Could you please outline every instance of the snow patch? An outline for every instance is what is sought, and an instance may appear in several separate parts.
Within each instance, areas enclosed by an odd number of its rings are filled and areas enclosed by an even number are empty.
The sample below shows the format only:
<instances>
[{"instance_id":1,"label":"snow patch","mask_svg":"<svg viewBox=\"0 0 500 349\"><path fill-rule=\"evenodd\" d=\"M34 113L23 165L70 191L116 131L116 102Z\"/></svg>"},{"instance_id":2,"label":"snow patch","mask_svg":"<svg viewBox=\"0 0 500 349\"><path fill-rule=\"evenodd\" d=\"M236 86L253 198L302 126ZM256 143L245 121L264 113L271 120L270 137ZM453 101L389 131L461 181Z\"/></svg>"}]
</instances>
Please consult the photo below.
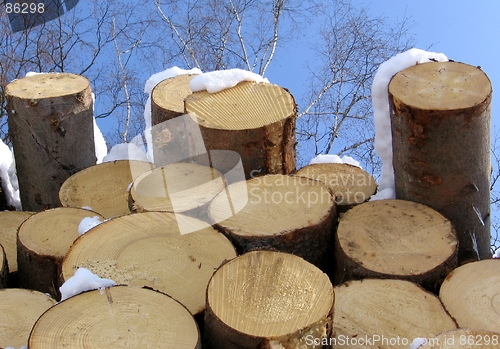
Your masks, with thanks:
<instances>
[{"instance_id":1,"label":"snow patch","mask_svg":"<svg viewBox=\"0 0 500 349\"><path fill-rule=\"evenodd\" d=\"M83 218L78 227L78 231L79 235L84 235L87 231L100 224L103 223L98 216L94 216L92 217L87 217Z\"/></svg>"},{"instance_id":2,"label":"snow patch","mask_svg":"<svg viewBox=\"0 0 500 349\"><path fill-rule=\"evenodd\" d=\"M93 273L89 270L85 268L78 268L74 275L70 278L59 288L61 295L61 301L63 301L74 296L86 291L98 289L102 292L104 288L114 286L117 284L113 280L101 278Z\"/></svg>"},{"instance_id":3,"label":"snow patch","mask_svg":"<svg viewBox=\"0 0 500 349\"><path fill-rule=\"evenodd\" d=\"M98 164L102 163L103 158L107 155L107 147L106 142L101 131L97 125L95 117L93 119L94 136L95 150L96 159L96 164ZM95 108L95 95L92 91L93 107L93 112Z\"/></svg>"},{"instance_id":4,"label":"snow patch","mask_svg":"<svg viewBox=\"0 0 500 349\"><path fill-rule=\"evenodd\" d=\"M361 168L360 163L356 160L351 157L347 156L343 156L341 159L341 157L337 155L328 154L322 155L324 154L319 154L311 160L309 164L330 163L350 164Z\"/></svg>"},{"instance_id":5,"label":"snow patch","mask_svg":"<svg viewBox=\"0 0 500 349\"><path fill-rule=\"evenodd\" d=\"M374 112L375 134L374 148L382 163L381 175L379 182L379 192L371 197L371 200L384 199L391 199L395 198L395 190L392 147L392 138L390 116L388 97L388 86L391 79L398 72L416 64L425 63L429 62L433 60L441 62L448 61L447 57L443 53L428 52L417 48L413 48L391 58L379 66L372 85L372 101Z\"/></svg>"},{"instance_id":6,"label":"snow patch","mask_svg":"<svg viewBox=\"0 0 500 349\"><path fill-rule=\"evenodd\" d=\"M228 70L224 70L208 72L194 77L190 82L190 89L195 92L206 90L210 93L214 93L236 86L239 82L246 81L254 81L258 83L262 82L269 83L269 80L255 73L246 70L238 69L230 69Z\"/></svg>"},{"instance_id":7,"label":"snow patch","mask_svg":"<svg viewBox=\"0 0 500 349\"><path fill-rule=\"evenodd\" d=\"M497 258L500 259L500 249L499 247L493 255L493 258Z\"/></svg>"},{"instance_id":8,"label":"snow patch","mask_svg":"<svg viewBox=\"0 0 500 349\"><path fill-rule=\"evenodd\" d=\"M2 187L6 197L7 204L15 207L18 211L22 210L22 207L20 199L19 188L15 165L15 160L14 155L6 144L0 139L0 177L2 180Z\"/></svg>"},{"instance_id":9,"label":"snow patch","mask_svg":"<svg viewBox=\"0 0 500 349\"><path fill-rule=\"evenodd\" d=\"M132 160L145 161L149 161L147 154L141 149L133 143L121 143L112 147L108 155L103 158L102 162L109 162L117 160Z\"/></svg>"},{"instance_id":10,"label":"snow patch","mask_svg":"<svg viewBox=\"0 0 500 349\"><path fill-rule=\"evenodd\" d=\"M175 66L158 73L152 75L146 82L144 90L145 93L149 94L148 98L146 102L144 113L145 123L145 127L146 131L145 133L147 146L148 150L147 151L148 157L152 162L153 156L153 147L152 136L150 130L152 129L151 112L151 94L154 87L162 81L179 75L190 74L202 74L201 70L197 68L194 68L190 70L185 70Z\"/></svg>"},{"instance_id":11,"label":"snow patch","mask_svg":"<svg viewBox=\"0 0 500 349\"><path fill-rule=\"evenodd\" d=\"M420 338L418 337L414 339L410 345L410 349L416 349L423 345L427 343L427 342L426 338Z\"/></svg>"}]
</instances>

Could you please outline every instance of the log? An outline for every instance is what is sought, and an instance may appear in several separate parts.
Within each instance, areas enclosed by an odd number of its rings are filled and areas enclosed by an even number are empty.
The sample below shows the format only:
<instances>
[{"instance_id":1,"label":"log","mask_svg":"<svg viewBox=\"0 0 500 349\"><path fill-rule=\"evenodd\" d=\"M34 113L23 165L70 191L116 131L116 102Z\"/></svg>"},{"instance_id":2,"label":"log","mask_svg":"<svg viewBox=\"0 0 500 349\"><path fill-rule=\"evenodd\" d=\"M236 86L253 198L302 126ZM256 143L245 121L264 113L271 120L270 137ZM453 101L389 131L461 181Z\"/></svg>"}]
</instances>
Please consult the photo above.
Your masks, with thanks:
<instances>
[{"instance_id":1,"label":"log","mask_svg":"<svg viewBox=\"0 0 500 349\"><path fill-rule=\"evenodd\" d=\"M237 182L228 186L226 190L217 195L209 206L209 212L218 229L224 233L232 242L239 255L255 249L271 249L283 252L292 253L303 258L328 273L333 262L333 258L331 249L336 217L335 204L331 193L328 188L318 181L302 177L276 174L262 176L245 181Z\"/></svg>"},{"instance_id":2,"label":"log","mask_svg":"<svg viewBox=\"0 0 500 349\"><path fill-rule=\"evenodd\" d=\"M488 331L500 331L500 291L498 286L500 283L500 259L490 259L488 260L465 264L454 270L449 274L443 283L440 290L439 295L445 307L450 314L457 322L460 327L480 329Z\"/></svg>"},{"instance_id":3,"label":"log","mask_svg":"<svg viewBox=\"0 0 500 349\"><path fill-rule=\"evenodd\" d=\"M154 148L154 163L158 166L165 165L195 155L192 151L190 144L192 132L190 130L197 125L190 122L190 119L179 119L174 122L167 122L184 114L184 100L192 93L189 85L191 80L197 74L182 74L175 77L164 80L155 86L152 92L151 99L151 107L152 137Z\"/></svg>"},{"instance_id":4,"label":"log","mask_svg":"<svg viewBox=\"0 0 500 349\"><path fill-rule=\"evenodd\" d=\"M318 345L312 346L306 341L310 338L325 339L330 335L332 322L334 298L333 288L327 276L314 266L301 258L290 254L268 251L254 251L240 256L225 264L215 272L207 287L207 303L205 315L205 345L208 349L257 348L322 348Z\"/></svg>"},{"instance_id":5,"label":"log","mask_svg":"<svg viewBox=\"0 0 500 349\"><path fill-rule=\"evenodd\" d=\"M31 290L12 288L14 289L4 289L0 290L0 326L0 347L5 348L9 347L20 348L27 345L29 336L33 326L37 320L46 310L50 308L56 303L54 299L40 292Z\"/></svg>"},{"instance_id":6,"label":"log","mask_svg":"<svg viewBox=\"0 0 500 349\"><path fill-rule=\"evenodd\" d=\"M17 248L18 278L20 287L35 290L49 294L56 299L60 298L58 287L61 283L61 268L64 257L75 240L79 237L78 227L83 218L96 216L103 222L104 217L93 211L76 208L59 207L41 212L33 215L20 225L17 236Z\"/></svg>"},{"instance_id":7,"label":"log","mask_svg":"<svg viewBox=\"0 0 500 349\"><path fill-rule=\"evenodd\" d=\"M293 97L287 90L276 85L244 81L232 88L226 89L216 93L209 93L205 91L196 92L188 96L185 101L185 111L198 123L205 146L208 151L216 149L234 151L238 153L242 159L245 176L248 179L257 175L272 174L288 174L295 170L296 161L295 156L295 121L297 114L297 108Z\"/></svg>"},{"instance_id":8,"label":"log","mask_svg":"<svg viewBox=\"0 0 500 349\"><path fill-rule=\"evenodd\" d=\"M11 209L10 205L8 205L6 196L2 186L2 180L1 176L2 170L0 170L0 211Z\"/></svg>"},{"instance_id":9,"label":"log","mask_svg":"<svg viewBox=\"0 0 500 349\"><path fill-rule=\"evenodd\" d=\"M334 288L335 298L333 334L331 341L332 348L371 348L375 349L398 348L408 349L414 338L418 337L431 338L447 330L457 329L456 323L446 312L437 296L426 291L417 285L408 281L398 280L364 279L366 280L349 281Z\"/></svg>"},{"instance_id":10,"label":"log","mask_svg":"<svg viewBox=\"0 0 500 349\"><path fill-rule=\"evenodd\" d=\"M321 163L308 165L298 170L295 175L318 180L325 184L331 190L335 197L335 203L337 208L337 212L344 212L356 205L367 201L375 193L377 186L375 179L369 174L361 168L349 164L331 163Z\"/></svg>"},{"instance_id":11,"label":"log","mask_svg":"<svg viewBox=\"0 0 500 349\"><path fill-rule=\"evenodd\" d=\"M63 182L72 175L96 163L93 127L93 106L90 83L86 78L75 74L40 74L16 80L7 85L5 91L7 104L9 131L13 146L22 204L25 211L37 211L60 206L58 195L59 189Z\"/></svg>"},{"instance_id":12,"label":"log","mask_svg":"<svg viewBox=\"0 0 500 349\"><path fill-rule=\"evenodd\" d=\"M103 163L88 168L75 174L66 180L61 187L59 192L59 196L61 203L64 207L74 207L81 208L86 206L99 213L106 218L111 218L131 213L129 206L129 187L134 179L141 174L154 168L155 166L148 162L138 161L118 160L116 161Z\"/></svg>"},{"instance_id":13,"label":"log","mask_svg":"<svg viewBox=\"0 0 500 349\"><path fill-rule=\"evenodd\" d=\"M345 281L353 279L376 278L402 279L417 283L429 291L437 293L443 280L457 265L457 252L458 248L456 234L450 221L434 210L424 205L404 200L379 200L367 202L354 207L341 217L337 231L335 246L336 265L335 284L339 284Z\"/></svg>"},{"instance_id":14,"label":"log","mask_svg":"<svg viewBox=\"0 0 500 349\"><path fill-rule=\"evenodd\" d=\"M9 269L6 254L4 249L2 245L0 243L0 289L7 287L9 283Z\"/></svg>"},{"instance_id":15,"label":"log","mask_svg":"<svg viewBox=\"0 0 500 349\"><path fill-rule=\"evenodd\" d=\"M72 276L78 267L84 267L103 278L109 278L118 283L142 287L147 286L169 295L183 304L194 315L202 313L205 307L205 293L208 282L214 271L225 261L237 257L234 248L224 236L206 223L193 218L166 212L143 212L114 218L92 229L78 239L69 250L63 262L62 271L63 281ZM180 220L184 220L183 225L191 225L192 233L181 235L178 226Z\"/></svg>"},{"instance_id":16,"label":"log","mask_svg":"<svg viewBox=\"0 0 500 349\"><path fill-rule=\"evenodd\" d=\"M391 113L396 198L418 202L434 208L452 222L457 232L459 241L459 259L461 263L470 260L484 259L490 257L490 177L491 171L490 148L490 129L492 88L489 79L480 68L456 62L440 62L415 65L396 74L389 84L389 98Z\"/></svg>"},{"instance_id":17,"label":"log","mask_svg":"<svg viewBox=\"0 0 500 349\"><path fill-rule=\"evenodd\" d=\"M500 333L488 331L473 329L457 328L459 329L444 332L433 338L427 338L424 344L418 347L418 349L475 349L479 348L484 349L498 349L500 344Z\"/></svg>"},{"instance_id":18,"label":"log","mask_svg":"<svg viewBox=\"0 0 500 349\"><path fill-rule=\"evenodd\" d=\"M209 202L220 192L225 188L225 183L224 178L221 173L211 167L190 163L175 163L159 167L144 173L135 179L130 191L130 211L137 212L162 211L185 214L202 220L208 222L210 221L207 210Z\"/></svg>"},{"instance_id":19,"label":"log","mask_svg":"<svg viewBox=\"0 0 500 349\"><path fill-rule=\"evenodd\" d=\"M29 349L77 348L113 348L118 349L141 348L161 349L168 348L191 349L201 349L200 336L196 323L190 313L179 303L168 296L152 290L123 286L117 286L106 289L102 292L98 290L86 292L70 298L52 307L41 316L35 324L29 338Z\"/></svg>"},{"instance_id":20,"label":"log","mask_svg":"<svg viewBox=\"0 0 500 349\"><path fill-rule=\"evenodd\" d=\"M0 222L2 223L0 226L0 244L4 247L9 267L9 271L10 273L9 278L11 282L17 279L17 273L18 269L17 262L17 235L19 226L29 217L34 214L34 212L16 211L5 211L0 213ZM15 282L9 286L17 286Z\"/></svg>"}]
</instances>

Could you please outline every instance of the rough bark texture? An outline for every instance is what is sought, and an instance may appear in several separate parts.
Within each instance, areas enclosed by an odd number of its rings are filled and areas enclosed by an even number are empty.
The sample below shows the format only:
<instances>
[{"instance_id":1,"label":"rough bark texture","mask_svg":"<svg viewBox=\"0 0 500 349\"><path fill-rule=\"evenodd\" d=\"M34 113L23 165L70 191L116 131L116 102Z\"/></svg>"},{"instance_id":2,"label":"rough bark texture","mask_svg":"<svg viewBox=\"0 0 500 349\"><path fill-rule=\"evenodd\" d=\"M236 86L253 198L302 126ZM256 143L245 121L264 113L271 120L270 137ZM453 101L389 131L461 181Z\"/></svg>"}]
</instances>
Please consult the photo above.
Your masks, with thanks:
<instances>
[{"instance_id":1,"label":"rough bark texture","mask_svg":"<svg viewBox=\"0 0 500 349\"><path fill-rule=\"evenodd\" d=\"M402 71L394 76L389 86L389 97L391 113L396 194L397 198L422 203L433 208L451 220L457 231L459 240L459 262L487 258L490 254L490 176L491 172L490 153L491 84L486 75L478 68L460 63L446 62L420 64Z\"/></svg>"},{"instance_id":2,"label":"rough bark texture","mask_svg":"<svg viewBox=\"0 0 500 349\"><path fill-rule=\"evenodd\" d=\"M332 245L333 233L336 227L336 215L335 206L331 192L323 183L308 178L289 175L276 175L263 176L233 184L216 196L210 205L209 212L216 225L232 242L240 254L256 249L270 249L294 254L303 258L326 272L330 272L334 260L331 249Z\"/></svg>"},{"instance_id":3,"label":"rough bark texture","mask_svg":"<svg viewBox=\"0 0 500 349\"><path fill-rule=\"evenodd\" d=\"M9 283L9 271L6 254L4 249L2 245L0 243L0 289L7 287Z\"/></svg>"},{"instance_id":4,"label":"rough bark texture","mask_svg":"<svg viewBox=\"0 0 500 349\"><path fill-rule=\"evenodd\" d=\"M458 249L456 234L450 222L436 211L428 207L414 202L399 200L379 200L355 206L340 218L335 243L336 271L335 276L335 284L354 279L376 278L400 279L415 282L432 292L437 293L441 284L446 276L457 266L457 253Z\"/></svg>"},{"instance_id":5,"label":"rough bark texture","mask_svg":"<svg viewBox=\"0 0 500 349\"><path fill-rule=\"evenodd\" d=\"M18 280L21 287L51 294L54 298L59 299L59 287L61 283L61 268L64 257L75 240L79 237L78 228L81 221L87 217L98 217L100 221L104 221L104 217L95 212L83 209L62 207L44 211L31 216L20 226L17 237Z\"/></svg>"},{"instance_id":6,"label":"rough bark texture","mask_svg":"<svg viewBox=\"0 0 500 349\"><path fill-rule=\"evenodd\" d=\"M375 349L407 349L415 337L431 338L445 331L456 329L457 325L444 309L438 297L424 290L416 284L407 281L397 280L368 279L357 281L350 281L335 288L334 326L333 327L332 348Z\"/></svg>"},{"instance_id":7,"label":"rough bark texture","mask_svg":"<svg viewBox=\"0 0 500 349\"><path fill-rule=\"evenodd\" d=\"M242 82L234 87L212 94L205 91L196 92L187 97L185 103L185 110L199 125L204 144L207 150L228 150L237 152L241 157L246 178L267 174L288 174L295 170L295 122L297 111L296 105L292 95L285 89L278 86L264 83Z\"/></svg>"},{"instance_id":8,"label":"rough bark texture","mask_svg":"<svg viewBox=\"0 0 500 349\"><path fill-rule=\"evenodd\" d=\"M439 295L445 307L450 314L457 322L459 327L480 329L490 331L495 331L500 332L500 291L498 286L500 283L500 259L489 259L463 265L451 272L444 281L440 290Z\"/></svg>"},{"instance_id":9,"label":"rough bark texture","mask_svg":"<svg viewBox=\"0 0 500 349\"><path fill-rule=\"evenodd\" d=\"M58 196L59 188L64 181L75 173L96 163L93 127L93 113L90 83L83 77L71 74L41 74L13 81L6 88L9 131L15 153L16 165L23 210L40 211L44 209L60 206Z\"/></svg>"},{"instance_id":10,"label":"rough bark texture","mask_svg":"<svg viewBox=\"0 0 500 349\"><path fill-rule=\"evenodd\" d=\"M154 148L154 163L158 166L164 165L187 158L198 154L193 154L193 136L193 130L197 130L196 125L190 118L177 118L184 114L184 100L192 93L189 86L190 80L197 75L186 74L181 75L162 81L153 89L151 99L151 115L152 129L151 131ZM176 118L173 122L168 121Z\"/></svg>"},{"instance_id":11,"label":"rough bark texture","mask_svg":"<svg viewBox=\"0 0 500 349\"><path fill-rule=\"evenodd\" d=\"M26 347L28 343L28 339L32 328L36 321L45 311L53 306L56 302L55 300L41 292L23 289L6 289L0 290L0 327L1 331L0 342L0 347L3 348L11 347L16 348Z\"/></svg>"},{"instance_id":12,"label":"rough bark texture","mask_svg":"<svg viewBox=\"0 0 500 349\"><path fill-rule=\"evenodd\" d=\"M312 338L319 340L326 339L330 334L332 322L334 298L333 288L327 276L311 264L296 256L284 253L267 251L253 251L238 257L220 267L214 274L207 288L207 302L205 316L205 346L209 349L226 349L239 348L243 349L304 348L322 348L321 343L307 341Z\"/></svg>"},{"instance_id":13,"label":"rough bark texture","mask_svg":"<svg viewBox=\"0 0 500 349\"><path fill-rule=\"evenodd\" d=\"M183 305L165 294L142 288L122 286L115 286L102 291L96 290L83 293L59 303L43 314L35 324L29 338L29 349L77 348L106 348L125 349L138 348L161 349L167 348L192 349L201 349L201 343L199 331L193 317Z\"/></svg>"}]
</instances>

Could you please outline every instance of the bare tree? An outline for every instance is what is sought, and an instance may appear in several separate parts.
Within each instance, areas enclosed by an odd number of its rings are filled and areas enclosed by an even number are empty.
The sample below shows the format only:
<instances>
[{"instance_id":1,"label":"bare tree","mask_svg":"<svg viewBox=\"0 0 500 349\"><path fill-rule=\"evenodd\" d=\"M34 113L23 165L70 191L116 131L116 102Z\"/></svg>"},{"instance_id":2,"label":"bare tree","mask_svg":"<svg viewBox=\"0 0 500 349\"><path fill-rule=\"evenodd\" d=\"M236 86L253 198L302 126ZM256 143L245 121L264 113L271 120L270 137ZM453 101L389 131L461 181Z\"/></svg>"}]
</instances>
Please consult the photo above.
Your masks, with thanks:
<instances>
[{"instance_id":1,"label":"bare tree","mask_svg":"<svg viewBox=\"0 0 500 349\"><path fill-rule=\"evenodd\" d=\"M355 155L371 173L376 173L379 168L378 160L373 149L374 131L372 118L371 91L372 82L379 65L393 55L409 48L414 40L408 32L410 24L407 19L391 27L383 17L370 17L367 7L356 8L349 0L335 0L324 4L324 8L320 30L320 44L312 48L316 53L318 64L310 68L309 93L303 98L298 125L299 151L299 163L304 164L312 155L333 153Z\"/></svg>"},{"instance_id":2,"label":"bare tree","mask_svg":"<svg viewBox=\"0 0 500 349\"><path fill-rule=\"evenodd\" d=\"M237 68L245 69L264 75L275 55L276 49L283 40L288 39L299 19L305 16L308 12L307 3L289 0L274 0L270 1L252 0L210 0L201 2L194 0L154 0L157 9L177 49L176 53L182 58L184 64L189 68L196 67L204 71Z\"/></svg>"}]
</instances>

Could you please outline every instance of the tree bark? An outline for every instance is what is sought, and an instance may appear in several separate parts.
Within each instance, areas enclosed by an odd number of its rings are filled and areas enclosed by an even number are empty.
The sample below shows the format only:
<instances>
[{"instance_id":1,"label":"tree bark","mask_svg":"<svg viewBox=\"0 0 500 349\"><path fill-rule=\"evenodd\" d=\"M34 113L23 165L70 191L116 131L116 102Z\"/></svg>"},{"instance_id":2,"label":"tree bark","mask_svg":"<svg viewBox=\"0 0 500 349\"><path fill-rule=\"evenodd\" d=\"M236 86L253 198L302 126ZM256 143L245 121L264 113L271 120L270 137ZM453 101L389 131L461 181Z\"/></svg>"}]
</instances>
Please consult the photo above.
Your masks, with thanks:
<instances>
[{"instance_id":1,"label":"tree bark","mask_svg":"<svg viewBox=\"0 0 500 349\"><path fill-rule=\"evenodd\" d=\"M369 174L361 168L349 164L329 163L323 163L308 165L298 170L294 175L315 179L320 181L326 185L332 192L335 198L335 202L338 213L346 211L356 205L367 201L375 193L377 186L375 179Z\"/></svg>"},{"instance_id":2,"label":"tree bark","mask_svg":"<svg viewBox=\"0 0 500 349\"><path fill-rule=\"evenodd\" d=\"M453 62L418 64L396 74L389 84L389 98L391 113L396 198L418 202L430 206L451 220L457 232L459 240L459 261L464 262L469 260L484 259L490 257L490 178L491 170L490 153L491 83L486 75L480 68Z\"/></svg>"},{"instance_id":3,"label":"tree bark","mask_svg":"<svg viewBox=\"0 0 500 349\"><path fill-rule=\"evenodd\" d=\"M209 206L209 213L216 225L232 242L240 254L256 249L273 249L278 251L292 253L303 258L328 273L334 261L332 253L332 243L333 233L336 226L336 212L332 194L328 188L318 181L302 177L276 174L263 176L229 185L226 190L217 195Z\"/></svg>"},{"instance_id":4,"label":"tree bark","mask_svg":"<svg viewBox=\"0 0 500 349\"><path fill-rule=\"evenodd\" d=\"M414 338L418 337L431 338L444 331L456 329L456 323L446 312L438 298L415 284L407 281L396 280L366 279L357 281L351 281L335 287L334 323L333 327L332 348L341 348L346 347L364 349L368 348L379 349L408 349ZM350 342L345 342L348 337Z\"/></svg>"},{"instance_id":5,"label":"tree bark","mask_svg":"<svg viewBox=\"0 0 500 349\"><path fill-rule=\"evenodd\" d=\"M498 349L500 342L500 332L496 332L474 329L459 328L455 330L450 330L442 333L433 338L427 338L425 344L417 348L419 349L475 349L479 347L483 349Z\"/></svg>"},{"instance_id":6,"label":"tree bark","mask_svg":"<svg viewBox=\"0 0 500 349\"><path fill-rule=\"evenodd\" d=\"M287 90L276 85L265 83L245 82L240 83L234 87L212 94L205 91L196 92L188 96L185 101L185 110L199 125L204 144L208 151L216 149L233 151L238 153L241 157L246 178L267 174L288 174L295 170L296 161L295 156L295 121L297 114L297 108L293 97Z\"/></svg>"},{"instance_id":7,"label":"tree bark","mask_svg":"<svg viewBox=\"0 0 500 349\"><path fill-rule=\"evenodd\" d=\"M96 290L83 293L59 303L43 314L35 324L29 338L29 349L75 348L109 348L122 349L137 348L160 349L168 348L191 349L201 349L201 344L199 331L193 317L186 308L169 296L147 289L123 286L115 286L102 291Z\"/></svg>"},{"instance_id":8,"label":"tree bark","mask_svg":"<svg viewBox=\"0 0 500 349\"><path fill-rule=\"evenodd\" d=\"M192 93L189 85L192 78L196 76L191 74L183 74L172 78L162 81L153 89L151 99L151 113L152 129L151 131L154 149L154 163L158 166L169 164L196 155L192 138L196 125L190 118L177 119L175 122L167 122L184 114L184 100Z\"/></svg>"},{"instance_id":9,"label":"tree bark","mask_svg":"<svg viewBox=\"0 0 500 349\"><path fill-rule=\"evenodd\" d=\"M205 344L208 349L257 348L269 349L274 348L321 348L324 346L308 342L306 338L315 338L320 340L329 336L332 323L334 297L333 288L327 276L311 264L296 256L284 253L268 251L254 251L245 254L225 264L216 271L208 284L207 293L207 303L205 315Z\"/></svg>"},{"instance_id":10,"label":"tree bark","mask_svg":"<svg viewBox=\"0 0 500 349\"><path fill-rule=\"evenodd\" d=\"M0 327L2 330L0 338L0 347L5 348L9 347L20 348L23 346L27 346L30 333L33 326L39 317L56 303L55 300L46 295L41 292L23 289L4 289L0 291L0 319Z\"/></svg>"},{"instance_id":11,"label":"tree bark","mask_svg":"<svg viewBox=\"0 0 500 349\"><path fill-rule=\"evenodd\" d=\"M93 113L90 83L86 78L71 74L42 74L15 80L6 86L6 94L9 130L13 145L23 210L34 211L60 206L58 196L59 188L65 180L75 173L96 163L93 127Z\"/></svg>"},{"instance_id":12,"label":"tree bark","mask_svg":"<svg viewBox=\"0 0 500 349\"><path fill-rule=\"evenodd\" d=\"M439 295L445 307L450 314L457 322L459 327L480 329L490 331L500 331L500 294L497 287L500 283L500 259L490 259L463 265L451 272L444 281L440 290Z\"/></svg>"},{"instance_id":13,"label":"tree bark","mask_svg":"<svg viewBox=\"0 0 500 349\"><path fill-rule=\"evenodd\" d=\"M129 190L133 180L143 173L154 168L154 165L148 162L131 160L119 160L115 161L102 163L88 168L75 174L66 180L61 187L59 193L60 200L63 206L68 207L77 207L81 208L87 206L107 218L111 218L131 213L129 206Z\"/></svg>"},{"instance_id":14,"label":"tree bark","mask_svg":"<svg viewBox=\"0 0 500 349\"><path fill-rule=\"evenodd\" d=\"M96 216L103 222L103 217L95 212L83 209L60 207L38 213L30 217L20 225L17 236L18 281L21 287L51 294L54 298L59 299L60 295L58 287L61 283L61 268L64 257L73 243L79 236L78 227L83 218Z\"/></svg>"},{"instance_id":15,"label":"tree bark","mask_svg":"<svg viewBox=\"0 0 500 349\"><path fill-rule=\"evenodd\" d=\"M399 200L379 200L358 205L347 212L341 217L337 231L335 246L336 265L335 284L354 279L377 278L401 279L414 282L432 292L437 293L441 284L446 276L457 266L457 252L458 248L456 234L450 222L439 213L428 207L414 202Z\"/></svg>"},{"instance_id":16,"label":"tree bark","mask_svg":"<svg viewBox=\"0 0 500 349\"><path fill-rule=\"evenodd\" d=\"M10 276L11 276L18 271L17 262L17 236L18 230L21 224L35 212L13 211L0 212L0 222L2 223L0 226L0 244L4 247L9 267Z\"/></svg>"},{"instance_id":17,"label":"tree bark","mask_svg":"<svg viewBox=\"0 0 500 349\"><path fill-rule=\"evenodd\" d=\"M9 283L9 269L6 254L4 249L2 245L0 243L0 289L7 287Z\"/></svg>"},{"instance_id":18,"label":"tree bark","mask_svg":"<svg viewBox=\"0 0 500 349\"><path fill-rule=\"evenodd\" d=\"M114 218L92 229L81 237L72 245L63 262L62 270L63 280L70 278L78 267L84 267L101 277L109 278L120 284L142 287L146 286L169 295L186 306L193 315L201 314L205 307L205 295L207 284L215 269L225 261L236 257L236 252L227 238L206 223L190 217L164 212L143 212ZM179 227L181 224L192 227L190 233L181 235Z\"/></svg>"}]
</instances>

